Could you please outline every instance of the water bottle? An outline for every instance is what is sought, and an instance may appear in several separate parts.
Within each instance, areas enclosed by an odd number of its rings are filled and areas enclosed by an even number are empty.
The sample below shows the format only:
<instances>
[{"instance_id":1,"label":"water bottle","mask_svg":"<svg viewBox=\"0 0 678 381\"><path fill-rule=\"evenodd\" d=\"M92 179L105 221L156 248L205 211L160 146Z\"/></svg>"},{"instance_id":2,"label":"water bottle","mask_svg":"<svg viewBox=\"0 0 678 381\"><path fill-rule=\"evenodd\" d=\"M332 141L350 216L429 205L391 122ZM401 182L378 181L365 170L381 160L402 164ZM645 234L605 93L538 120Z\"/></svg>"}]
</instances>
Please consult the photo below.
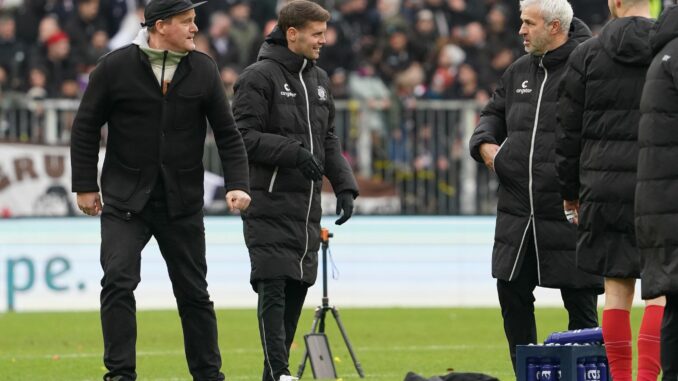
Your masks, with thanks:
<instances>
[{"instance_id":1,"label":"water bottle","mask_svg":"<svg viewBox=\"0 0 678 381\"><path fill-rule=\"evenodd\" d=\"M578 358L577 361L577 381L585 381L586 374L586 370L584 364L584 358Z\"/></svg>"},{"instance_id":2,"label":"water bottle","mask_svg":"<svg viewBox=\"0 0 678 381\"><path fill-rule=\"evenodd\" d=\"M602 330L599 326L595 328L590 328L567 331L557 332L550 334L544 342L545 344L554 343L564 344L569 343L603 343Z\"/></svg>"},{"instance_id":3,"label":"water bottle","mask_svg":"<svg viewBox=\"0 0 678 381\"><path fill-rule=\"evenodd\" d=\"M556 375L553 368L553 365L550 358L543 358L542 361L540 375L541 375L540 380L541 381L556 381Z\"/></svg>"},{"instance_id":4,"label":"water bottle","mask_svg":"<svg viewBox=\"0 0 678 381\"><path fill-rule=\"evenodd\" d=\"M585 381L600 381L600 372L596 364L596 359L594 358L587 358L584 365L586 370Z\"/></svg>"},{"instance_id":5,"label":"water bottle","mask_svg":"<svg viewBox=\"0 0 678 381\"><path fill-rule=\"evenodd\" d=\"M608 368L606 363L607 361L606 357L599 357L598 360L597 365L600 372L600 381L608 381Z\"/></svg>"},{"instance_id":6,"label":"water bottle","mask_svg":"<svg viewBox=\"0 0 678 381\"><path fill-rule=\"evenodd\" d=\"M537 381L538 379L538 372L540 371L540 367L536 358L530 358L532 357L528 358L527 357L526 376L526 381Z\"/></svg>"}]
</instances>

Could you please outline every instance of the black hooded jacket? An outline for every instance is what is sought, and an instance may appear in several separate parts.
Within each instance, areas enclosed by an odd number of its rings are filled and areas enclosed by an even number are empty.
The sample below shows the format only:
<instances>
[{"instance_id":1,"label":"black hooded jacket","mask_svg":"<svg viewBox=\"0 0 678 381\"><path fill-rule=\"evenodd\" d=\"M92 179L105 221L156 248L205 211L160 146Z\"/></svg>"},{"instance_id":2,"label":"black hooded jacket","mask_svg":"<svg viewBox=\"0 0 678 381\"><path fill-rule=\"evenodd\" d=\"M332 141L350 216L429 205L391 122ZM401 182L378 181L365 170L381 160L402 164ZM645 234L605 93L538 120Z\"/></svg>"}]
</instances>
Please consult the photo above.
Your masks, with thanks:
<instances>
[{"instance_id":1,"label":"black hooded jacket","mask_svg":"<svg viewBox=\"0 0 678 381\"><path fill-rule=\"evenodd\" d=\"M635 208L637 241L641 254L642 297L646 299L678 292L678 235L675 230L678 225L678 16L678 7L673 6L666 9L661 15L651 33L650 40L654 57L648 70L640 104L641 115L638 138L639 146Z\"/></svg>"},{"instance_id":2,"label":"black hooded jacket","mask_svg":"<svg viewBox=\"0 0 678 381\"><path fill-rule=\"evenodd\" d=\"M250 167L251 204L243 215L245 241L249 250L252 268L251 277L252 284L261 279L298 279L310 285L315 282L317 271L317 253L320 243L320 222L321 214L320 195L322 183L307 180L296 167L297 154L301 146L312 152L322 167L336 194L348 190L357 195L358 189L352 170L343 156L333 125L335 110L327 74L312 62L288 49L283 33L276 27L262 45L257 62L247 67L236 82L233 106L234 117L247 149Z\"/></svg>"},{"instance_id":3,"label":"black hooded jacket","mask_svg":"<svg viewBox=\"0 0 678 381\"><path fill-rule=\"evenodd\" d=\"M506 70L491 100L482 111L480 121L470 141L471 156L482 163L479 148L484 142L502 145L494 159L494 167L500 183L492 270L493 276L498 279L510 281L517 277L520 263L527 246L528 229L532 229L537 256L539 285L544 287L597 288L602 286L602 278L593 276L578 270L575 264L576 229L564 217L554 163L554 149L557 96L557 88L569 55L579 43L591 37L591 31L579 19L573 19L571 27L569 40L562 46L541 56L528 54L521 57Z\"/></svg>"},{"instance_id":4,"label":"black hooded jacket","mask_svg":"<svg viewBox=\"0 0 678 381\"><path fill-rule=\"evenodd\" d=\"M649 35L654 21L641 17L626 17L610 21L602 30L599 36L586 41L575 49L569 59L559 91L558 124L556 146L556 163L563 200L580 200L577 251L577 264L579 268L594 274L618 278L638 278L640 274L640 255L636 245L633 211L638 151L637 134L640 117L640 99L647 69L652 59Z\"/></svg>"}]
</instances>

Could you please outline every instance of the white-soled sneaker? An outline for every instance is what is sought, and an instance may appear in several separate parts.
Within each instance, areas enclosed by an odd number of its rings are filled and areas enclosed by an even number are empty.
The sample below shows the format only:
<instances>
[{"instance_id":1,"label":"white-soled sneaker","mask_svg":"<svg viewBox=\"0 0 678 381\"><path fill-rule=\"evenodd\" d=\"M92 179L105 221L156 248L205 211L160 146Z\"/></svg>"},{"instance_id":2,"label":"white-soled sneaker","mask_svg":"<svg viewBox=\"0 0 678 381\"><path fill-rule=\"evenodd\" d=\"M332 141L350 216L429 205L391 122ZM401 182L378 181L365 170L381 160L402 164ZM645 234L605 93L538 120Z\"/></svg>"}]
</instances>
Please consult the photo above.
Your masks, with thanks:
<instances>
[{"instance_id":1,"label":"white-soled sneaker","mask_svg":"<svg viewBox=\"0 0 678 381\"><path fill-rule=\"evenodd\" d=\"M299 378L288 375L281 375L279 379L279 381L298 381L299 379Z\"/></svg>"}]
</instances>

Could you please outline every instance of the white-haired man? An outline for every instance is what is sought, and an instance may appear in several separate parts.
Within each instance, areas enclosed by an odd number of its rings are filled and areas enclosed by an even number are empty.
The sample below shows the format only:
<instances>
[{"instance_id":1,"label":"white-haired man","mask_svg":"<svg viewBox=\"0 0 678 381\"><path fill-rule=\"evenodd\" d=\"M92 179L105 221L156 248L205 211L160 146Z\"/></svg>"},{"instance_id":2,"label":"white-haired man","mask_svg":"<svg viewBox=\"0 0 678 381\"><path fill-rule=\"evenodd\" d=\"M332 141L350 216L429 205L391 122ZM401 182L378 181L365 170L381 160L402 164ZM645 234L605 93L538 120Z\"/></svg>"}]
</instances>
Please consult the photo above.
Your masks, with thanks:
<instances>
[{"instance_id":1,"label":"white-haired man","mask_svg":"<svg viewBox=\"0 0 678 381\"><path fill-rule=\"evenodd\" d=\"M492 264L492 274L497 280L498 294L512 361L515 369L516 345L535 343L537 339L533 292L536 286L560 289L564 304L569 314L568 330L598 326L596 305L598 293L602 292L602 278L579 271L575 264L576 229L564 217L554 162L554 133L556 121L557 89L569 55L578 44L591 36L590 30L580 21L573 18L572 8L566 0L522 0L521 5L521 27L519 33L523 37L525 50L529 53L516 61L505 72L491 100L481 113L481 119L470 141L471 155L496 173L500 183L496 228Z\"/></svg>"}]
</instances>

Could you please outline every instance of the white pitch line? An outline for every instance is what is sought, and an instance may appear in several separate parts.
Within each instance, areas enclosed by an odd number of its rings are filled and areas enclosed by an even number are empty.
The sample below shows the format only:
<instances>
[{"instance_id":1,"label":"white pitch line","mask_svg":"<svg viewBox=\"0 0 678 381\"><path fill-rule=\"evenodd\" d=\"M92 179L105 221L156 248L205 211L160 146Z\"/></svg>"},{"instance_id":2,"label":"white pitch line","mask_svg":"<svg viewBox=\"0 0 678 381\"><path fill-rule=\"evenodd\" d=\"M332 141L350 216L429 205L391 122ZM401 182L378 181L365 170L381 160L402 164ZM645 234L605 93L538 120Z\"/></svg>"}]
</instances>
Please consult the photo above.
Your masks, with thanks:
<instances>
[{"instance_id":1,"label":"white pitch line","mask_svg":"<svg viewBox=\"0 0 678 381\"><path fill-rule=\"evenodd\" d=\"M388 352L431 351L453 351L475 349L501 349L506 346L500 345L430 345L428 346L404 346L374 347L355 347L356 353L365 352ZM70 359L85 358L102 357L103 353L70 353L60 354L31 355L0 355L0 360L23 360L46 359L50 360L57 356L61 359ZM181 350L175 351L138 351L136 356L141 357L176 356L184 356L185 352ZM242 354L261 353L261 348L254 349L237 349L221 350L222 355L229 354Z\"/></svg>"}]
</instances>

